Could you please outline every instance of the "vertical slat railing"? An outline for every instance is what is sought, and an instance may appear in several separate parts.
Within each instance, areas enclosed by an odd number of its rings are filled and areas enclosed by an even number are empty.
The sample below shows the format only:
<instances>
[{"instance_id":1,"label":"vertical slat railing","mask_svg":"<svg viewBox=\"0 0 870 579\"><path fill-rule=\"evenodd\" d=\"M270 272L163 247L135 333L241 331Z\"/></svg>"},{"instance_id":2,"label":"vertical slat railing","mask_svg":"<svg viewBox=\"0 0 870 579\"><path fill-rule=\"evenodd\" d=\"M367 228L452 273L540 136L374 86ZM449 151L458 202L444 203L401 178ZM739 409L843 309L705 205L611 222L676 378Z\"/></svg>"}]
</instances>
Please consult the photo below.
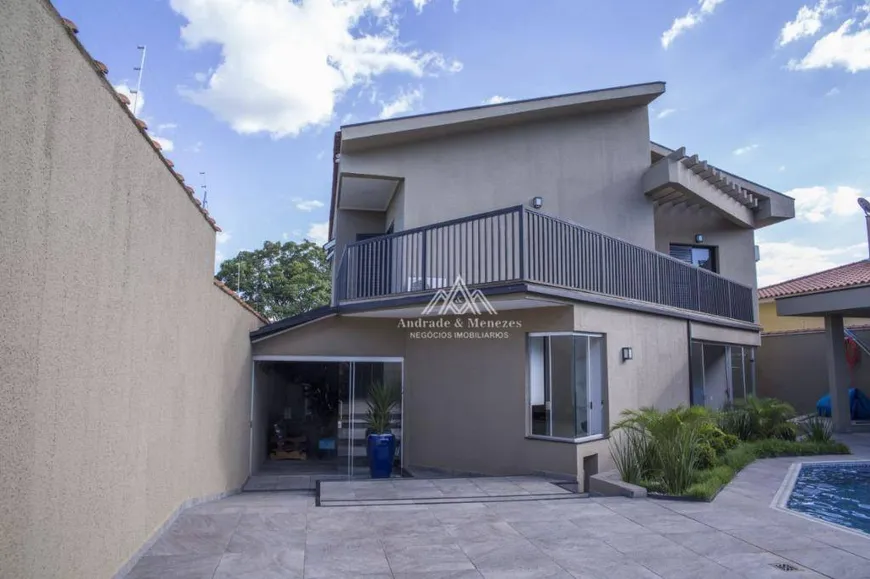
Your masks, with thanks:
<instances>
[{"instance_id":1,"label":"vertical slat railing","mask_svg":"<svg viewBox=\"0 0 870 579\"><path fill-rule=\"evenodd\" d=\"M753 289L654 251L649 250L560 219L518 206L348 244L344 251L337 276L338 300L358 300L434 290L449 287L459 275L470 286L482 286L508 282L522 281L595 293L653 303L746 321L754 321Z\"/></svg>"}]
</instances>

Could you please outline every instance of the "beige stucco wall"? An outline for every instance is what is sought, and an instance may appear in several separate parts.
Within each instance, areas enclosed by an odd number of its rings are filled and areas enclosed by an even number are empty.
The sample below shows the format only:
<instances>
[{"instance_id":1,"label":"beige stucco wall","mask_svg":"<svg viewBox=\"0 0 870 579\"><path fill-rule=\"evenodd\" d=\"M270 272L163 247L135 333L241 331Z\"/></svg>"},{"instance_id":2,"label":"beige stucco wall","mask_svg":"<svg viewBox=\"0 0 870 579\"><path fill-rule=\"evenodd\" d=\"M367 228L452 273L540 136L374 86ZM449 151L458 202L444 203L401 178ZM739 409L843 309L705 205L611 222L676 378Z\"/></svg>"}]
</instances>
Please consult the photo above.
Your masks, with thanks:
<instances>
[{"instance_id":1,"label":"beige stucco wall","mask_svg":"<svg viewBox=\"0 0 870 579\"><path fill-rule=\"evenodd\" d=\"M652 249L654 245L653 205L642 195L641 176L650 165L648 113L646 106L635 109L540 122L407 144L391 148L342 154L340 171L350 173L404 177L404 225L406 229L515 205L526 205L535 195L544 197L543 212L558 216Z\"/></svg>"},{"instance_id":2,"label":"beige stucco wall","mask_svg":"<svg viewBox=\"0 0 870 579\"><path fill-rule=\"evenodd\" d=\"M694 245L695 234L703 234L705 240L698 245L712 246L717 248L718 273L726 277L754 288L757 284L755 252L754 230L739 227L710 209L694 209L663 207L655 211L655 250L668 254L670 243Z\"/></svg>"},{"instance_id":3,"label":"beige stucco wall","mask_svg":"<svg viewBox=\"0 0 870 579\"><path fill-rule=\"evenodd\" d=\"M350 316L332 316L253 343L252 347L254 356L268 355L316 356L343 357L402 357L405 351L405 334L397 328L397 319L365 318Z\"/></svg>"},{"instance_id":4,"label":"beige stucco wall","mask_svg":"<svg viewBox=\"0 0 870 579\"><path fill-rule=\"evenodd\" d=\"M761 337L759 332L755 331L743 330L695 322L691 322L690 327L691 339L722 344L730 344L748 346L759 346L761 343Z\"/></svg>"},{"instance_id":5,"label":"beige stucco wall","mask_svg":"<svg viewBox=\"0 0 870 579\"><path fill-rule=\"evenodd\" d=\"M491 474L514 474L542 471L572 475L576 473L576 452L573 444L526 439L526 331L570 331L573 323L572 308L566 307L509 311L500 314L498 318L522 322L521 330L508 330L508 339L408 339L405 363L405 409L406 461L414 465Z\"/></svg>"},{"instance_id":6,"label":"beige stucco wall","mask_svg":"<svg viewBox=\"0 0 870 579\"><path fill-rule=\"evenodd\" d=\"M0 136L0 329L0 574L4 577L110 577L185 500L238 488L247 477L250 380L249 332L259 326L256 318L212 284L215 233L113 96L109 87L75 45L49 7L39 0L4 0L0 24Z\"/></svg>"}]
</instances>

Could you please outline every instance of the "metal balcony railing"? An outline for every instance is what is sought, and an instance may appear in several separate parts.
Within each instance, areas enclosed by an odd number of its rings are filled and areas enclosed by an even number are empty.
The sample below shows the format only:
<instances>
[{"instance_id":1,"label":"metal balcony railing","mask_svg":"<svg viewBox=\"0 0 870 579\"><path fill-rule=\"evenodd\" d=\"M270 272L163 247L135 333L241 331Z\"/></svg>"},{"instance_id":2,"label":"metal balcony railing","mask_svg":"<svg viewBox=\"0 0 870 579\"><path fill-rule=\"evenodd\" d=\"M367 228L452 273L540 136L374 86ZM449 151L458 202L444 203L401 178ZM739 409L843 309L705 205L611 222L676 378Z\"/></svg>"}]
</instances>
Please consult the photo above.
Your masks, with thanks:
<instances>
[{"instance_id":1,"label":"metal balcony railing","mask_svg":"<svg viewBox=\"0 0 870 579\"><path fill-rule=\"evenodd\" d=\"M659 304L749 322L755 321L752 288L654 251L649 250L557 218L517 206L417 228L349 244L343 254L337 278L337 295L339 302L390 297L449 288L459 275L469 287L500 285L515 282L525 282Z\"/></svg>"}]
</instances>

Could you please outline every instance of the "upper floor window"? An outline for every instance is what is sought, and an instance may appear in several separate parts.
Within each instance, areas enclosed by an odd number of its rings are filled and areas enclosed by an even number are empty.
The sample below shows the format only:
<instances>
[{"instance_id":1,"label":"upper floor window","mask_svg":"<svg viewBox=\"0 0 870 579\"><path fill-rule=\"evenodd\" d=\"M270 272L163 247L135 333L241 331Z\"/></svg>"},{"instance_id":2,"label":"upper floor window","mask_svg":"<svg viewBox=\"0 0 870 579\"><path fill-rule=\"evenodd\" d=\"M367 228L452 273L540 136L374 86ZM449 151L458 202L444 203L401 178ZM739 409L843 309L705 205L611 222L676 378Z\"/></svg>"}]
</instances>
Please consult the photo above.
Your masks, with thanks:
<instances>
[{"instance_id":1,"label":"upper floor window","mask_svg":"<svg viewBox=\"0 0 870 579\"><path fill-rule=\"evenodd\" d=\"M669 256L709 271L718 273L718 266L716 258L716 247L694 245L674 244L670 244Z\"/></svg>"}]
</instances>

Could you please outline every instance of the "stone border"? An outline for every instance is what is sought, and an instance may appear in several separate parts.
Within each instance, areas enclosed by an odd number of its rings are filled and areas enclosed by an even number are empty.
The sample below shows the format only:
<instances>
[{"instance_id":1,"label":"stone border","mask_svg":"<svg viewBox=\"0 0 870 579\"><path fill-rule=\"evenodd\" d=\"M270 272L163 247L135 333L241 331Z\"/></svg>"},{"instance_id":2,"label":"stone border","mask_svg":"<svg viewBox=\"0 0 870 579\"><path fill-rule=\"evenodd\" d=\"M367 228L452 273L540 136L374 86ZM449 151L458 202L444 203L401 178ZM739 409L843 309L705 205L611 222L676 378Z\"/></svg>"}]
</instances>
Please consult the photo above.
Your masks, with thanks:
<instances>
[{"instance_id":1,"label":"stone border","mask_svg":"<svg viewBox=\"0 0 870 579\"><path fill-rule=\"evenodd\" d=\"M862 459L847 461L834 459L828 460L797 462L791 464L784 479L768 507L788 514L857 536L870 540L870 536L866 533L841 525L829 522L814 516L799 512L788 508L787 503L790 498L799 475L804 465L823 465L827 466L846 465L857 463L870 463L870 459Z\"/></svg>"},{"instance_id":2,"label":"stone border","mask_svg":"<svg viewBox=\"0 0 870 579\"><path fill-rule=\"evenodd\" d=\"M645 498L648 496L646 488L622 481L618 471L614 470L590 476L590 480L589 489L584 489L592 496L598 495L603 496L623 496L631 498Z\"/></svg>"},{"instance_id":3,"label":"stone border","mask_svg":"<svg viewBox=\"0 0 870 579\"><path fill-rule=\"evenodd\" d=\"M184 511L198 505L223 499L241 492L241 487L235 489L201 497L195 497L182 502L170 515L132 555L128 559L116 572L113 576L113 579L124 579L132 570L139 561L157 541L160 537L178 518Z\"/></svg>"}]
</instances>

